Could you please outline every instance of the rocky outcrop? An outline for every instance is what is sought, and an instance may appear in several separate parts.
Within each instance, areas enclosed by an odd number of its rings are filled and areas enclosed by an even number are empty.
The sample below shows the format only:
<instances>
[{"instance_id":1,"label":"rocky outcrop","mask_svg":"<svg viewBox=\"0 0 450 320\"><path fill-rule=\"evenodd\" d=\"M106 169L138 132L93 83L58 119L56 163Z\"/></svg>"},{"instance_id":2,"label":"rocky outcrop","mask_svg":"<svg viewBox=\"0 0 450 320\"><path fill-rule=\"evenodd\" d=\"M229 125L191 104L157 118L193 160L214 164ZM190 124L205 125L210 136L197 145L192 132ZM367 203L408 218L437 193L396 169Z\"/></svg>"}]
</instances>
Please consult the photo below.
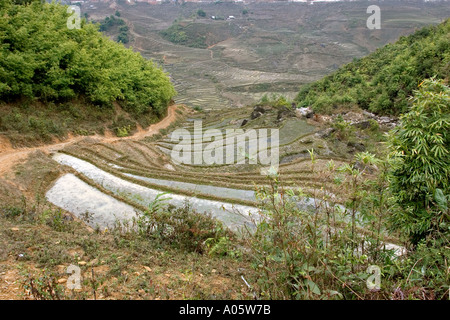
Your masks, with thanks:
<instances>
[{"instance_id":1,"label":"rocky outcrop","mask_svg":"<svg viewBox=\"0 0 450 320\"><path fill-rule=\"evenodd\" d=\"M298 117L303 117L308 118L308 119L313 117L315 113L314 112L310 107L307 107L303 108L299 108L295 110L297 118Z\"/></svg>"},{"instance_id":2,"label":"rocky outcrop","mask_svg":"<svg viewBox=\"0 0 450 320\"><path fill-rule=\"evenodd\" d=\"M268 111L268 108L263 107L265 106L258 105L254 107L253 111L250 116L251 119L253 120L259 117L264 114Z\"/></svg>"},{"instance_id":3,"label":"rocky outcrop","mask_svg":"<svg viewBox=\"0 0 450 320\"><path fill-rule=\"evenodd\" d=\"M285 119L290 117L294 117L296 116L295 112L291 109L286 107L282 107L278 112L277 119L279 121L281 121Z\"/></svg>"},{"instance_id":4,"label":"rocky outcrop","mask_svg":"<svg viewBox=\"0 0 450 320\"><path fill-rule=\"evenodd\" d=\"M361 151L359 152L365 151L365 149L366 149L364 144L362 143L350 141L347 143L347 147L348 146L352 148L357 151Z\"/></svg>"},{"instance_id":5,"label":"rocky outcrop","mask_svg":"<svg viewBox=\"0 0 450 320\"><path fill-rule=\"evenodd\" d=\"M331 134L332 133L336 131L336 129L332 127L330 127L315 133L315 136L318 138L326 138L330 136Z\"/></svg>"},{"instance_id":6,"label":"rocky outcrop","mask_svg":"<svg viewBox=\"0 0 450 320\"><path fill-rule=\"evenodd\" d=\"M369 127L370 125L369 119L375 120L380 126L384 126L388 129L394 128L398 123L396 118L385 116L378 116L365 110L361 113L349 112L343 116L344 120L349 121L351 125L357 126L359 128L364 129ZM358 116L353 116L356 114Z\"/></svg>"},{"instance_id":7,"label":"rocky outcrop","mask_svg":"<svg viewBox=\"0 0 450 320\"><path fill-rule=\"evenodd\" d=\"M313 118L317 121L321 123L332 123L339 115L345 121L361 129L368 129L371 125L370 119L375 120L380 126L384 126L388 129L392 129L398 124L396 118L385 116L378 116L365 110L361 112L357 112L351 111L343 113L330 116L321 115L315 114L313 110L309 106L304 108L299 108L295 109L295 113L298 118L306 118L308 119Z\"/></svg>"}]
</instances>

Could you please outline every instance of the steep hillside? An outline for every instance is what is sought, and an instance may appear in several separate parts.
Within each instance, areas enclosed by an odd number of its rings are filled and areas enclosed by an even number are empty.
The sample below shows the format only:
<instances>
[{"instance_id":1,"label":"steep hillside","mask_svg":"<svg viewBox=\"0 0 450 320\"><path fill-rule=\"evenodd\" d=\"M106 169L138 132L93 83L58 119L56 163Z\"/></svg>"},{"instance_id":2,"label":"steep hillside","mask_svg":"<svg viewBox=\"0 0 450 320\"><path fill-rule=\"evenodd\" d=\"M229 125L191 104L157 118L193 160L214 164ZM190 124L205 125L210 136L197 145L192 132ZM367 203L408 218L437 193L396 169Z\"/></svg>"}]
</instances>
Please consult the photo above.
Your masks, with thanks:
<instances>
[{"instance_id":1,"label":"steep hillside","mask_svg":"<svg viewBox=\"0 0 450 320\"><path fill-rule=\"evenodd\" d=\"M342 67L335 72L313 83L302 87L296 99L300 107L310 106L317 111L324 112L331 112L338 106L356 106L381 114L392 114L396 115L405 112L409 103L407 98L411 95L412 91L426 78L435 77L442 79L448 79L450 72L450 18L439 25L425 27L408 36L402 37L395 43L384 46L366 57L352 62Z\"/></svg>"}]
</instances>

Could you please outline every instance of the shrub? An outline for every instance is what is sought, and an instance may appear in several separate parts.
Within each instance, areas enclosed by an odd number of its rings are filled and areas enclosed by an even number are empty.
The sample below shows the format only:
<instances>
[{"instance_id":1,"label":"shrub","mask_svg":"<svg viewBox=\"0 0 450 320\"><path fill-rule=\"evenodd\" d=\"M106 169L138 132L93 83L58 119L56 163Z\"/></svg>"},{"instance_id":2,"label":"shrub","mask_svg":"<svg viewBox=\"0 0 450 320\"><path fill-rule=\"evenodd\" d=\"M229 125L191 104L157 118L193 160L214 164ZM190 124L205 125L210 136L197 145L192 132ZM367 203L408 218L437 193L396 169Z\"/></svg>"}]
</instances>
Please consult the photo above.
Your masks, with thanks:
<instances>
[{"instance_id":1,"label":"shrub","mask_svg":"<svg viewBox=\"0 0 450 320\"><path fill-rule=\"evenodd\" d=\"M392 163L391 177L392 181L391 188L398 205L397 209L391 220L393 228L401 230L414 245L434 233L448 232L450 217L447 203L450 193L450 88L441 81L430 79L423 82L415 92L409 112L400 117L400 126L391 132L390 140Z\"/></svg>"},{"instance_id":2,"label":"shrub","mask_svg":"<svg viewBox=\"0 0 450 320\"><path fill-rule=\"evenodd\" d=\"M138 231L141 235L154 241L160 241L161 243L171 245L190 252L196 252L201 254L207 252L208 246L213 247L225 238L232 238L232 234L224 228L220 222L209 215L193 211L188 202L182 208L176 208L165 203L169 198L161 198L166 194L160 194L149 206L148 210L141 213L135 222L138 227Z\"/></svg>"},{"instance_id":3,"label":"shrub","mask_svg":"<svg viewBox=\"0 0 450 320\"><path fill-rule=\"evenodd\" d=\"M199 17L204 17L206 16L206 12L202 9L198 9L197 14Z\"/></svg>"},{"instance_id":4,"label":"shrub","mask_svg":"<svg viewBox=\"0 0 450 320\"><path fill-rule=\"evenodd\" d=\"M343 119L341 115L340 115L335 118L335 119L332 125L332 127L336 129L334 136L343 141L355 138L355 128L348 122Z\"/></svg>"},{"instance_id":5,"label":"shrub","mask_svg":"<svg viewBox=\"0 0 450 320\"><path fill-rule=\"evenodd\" d=\"M271 183L271 187L258 188L257 194L261 201L260 216L255 218L255 231L249 229L246 235L246 242L253 268L257 271L257 295L261 298L276 299L361 299L373 294L366 286L366 281L369 275L366 271L370 264L379 263L383 269L392 266L393 253L381 248L383 233L381 215L385 208L385 203L370 202L372 207L380 209L363 213L362 208L369 206L369 202L363 203L365 192L365 171L377 161L371 154L363 153L357 155L355 159L362 166L359 170L353 165L346 165L336 170L333 163L329 163L329 168L323 172L314 172L320 177L338 175L342 177L336 180L347 201L343 210L335 206L327 192L318 192L313 195L315 199L312 210L300 209L298 205L306 196L301 190L286 190L281 186L277 176ZM367 227L370 232L363 231L361 226L364 220L378 222Z\"/></svg>"}]
</instances>

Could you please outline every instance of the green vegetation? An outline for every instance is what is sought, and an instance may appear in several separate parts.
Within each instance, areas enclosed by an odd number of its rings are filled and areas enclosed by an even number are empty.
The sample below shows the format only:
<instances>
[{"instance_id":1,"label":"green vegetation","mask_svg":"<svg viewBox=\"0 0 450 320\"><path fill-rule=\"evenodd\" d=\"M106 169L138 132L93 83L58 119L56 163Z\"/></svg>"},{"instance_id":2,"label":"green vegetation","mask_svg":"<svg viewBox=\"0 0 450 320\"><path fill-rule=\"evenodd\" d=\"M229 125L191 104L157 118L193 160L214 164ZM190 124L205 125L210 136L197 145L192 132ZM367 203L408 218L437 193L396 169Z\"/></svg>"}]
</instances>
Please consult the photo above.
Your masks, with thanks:
<instances>
[{"instance_id":1,"label":"green vegetation","mask_svg":"<svg viewBox=\"0 0 450 320\"><path fill-rule=\"evenodd\" d=\"M197 10L197 15L200 17L206 17L206 12L204 10L200 9Z\"/></svg>"},{"instance_id":2,"label":"green vegetation","mask_svg":"<svg viewBox=\"0 0 450 320\"><path fill-rule=\"evenodd\" d=\"M81 20L81 29L70 29L66 26L69 15L66 11L66 7L56 4L33 2L27 6L15 5L10 1L3 0L0 5L0 13L2 17L0 24L1 35L0 62L0 99L7 102L13 102L19 99L35 99L45 102L52 101L57 102L74 100L85 96L91 103L101 106L108 106L116 100L125 111L137 114L152 112L158 115L163 114L175 93L168 77L161 69L135 52L109 40L100 34L96 26Z\"/></svg>"},{"instance_id":3,"label":"green vegetation","mask_svg":"<svg viewBox=\"0 0 450 320\"><path fill-rule=\"evenodd\" d=\"M449 237L450 225L448 201L450 194L450 88L441 81L433 80L424 81L411 100L413 104L409 112L401 117L401 126L394 130L390 143L393 149L392 176L392 192L396 197L399 208L392 218L395 227L407 235L414 244L427 239L445 236Z\"/></svg>"},{"instance_id":4,"label":"green vegetation","mask_svg":"<svg viewBox=\"0 0 450 320\"><path fill-rule=\"evenodd\" d=\"M159 32L159 35L163 38L175 44L196 48L205 49L212 45L242 33L242 30L235 24L229 24L221 22L210 24L206 24L203 22L192 22L187 20L183 21L176 21L168 28Z\"/></svg>"},{"instance_id":5,"label":"green vegetation","mask_svg":"<svg viewBox=\"0 0 450 320\"><path fill-rule=\"evenodd\" d=\"M257 193L263 204L262 216L254 234L248 234L246 238L251 251L252 266L256 270L258 289L257 295L262 299L368 299L387 298L384 289L390 288L383 281L383 291L374 293L367 288L366 281L369 275L366 271L369 265L375 264L387 268L393 265L394 252L383 248L382 242L386 240L381 218L386 204L380 204L383 210L369 210L356 214L360 210L369 205L368 190L370 186L366 171L376 163L376 159L368 154L360 154L354 159L365 163L361 169L357 169L348 164L337 168L332 160L324 170L314 170L317 176L336 176L335 183L339 185L341 192L349 196L346 210L338 209L329 195L318 196L312 212L299 210L294 202L288 199L302 200L306 195L300 189L295 193L280 186L279 177L275 177L270 187L261 188ZM362 221L374 221L361 229ZM311 166L315 161L314 154L311 149Z\"/></svg>"},{"instance_id":6,"label":"green vegetation","mask_svg":"<svg viewBox=\"0 0 450 320\"><path fill-rule=\"evenodd\" d=\"M365 223L374 228L364 235L363 241L369 244L369 249L364 251L370 263L381 267L381 272L384 276L381 289L375 296L396 299L448 299L448 283L450 274L443 266L447 266L450 258L449 246L450 242L450 213L448 204L450 199L450 161L449 157L450 107L450 88L441 80L429 79L422 82L411 99L412 104L407 113L400 117L400 125L389 133L390 156L382 161L365 156L358 159L359 169L344 166L340 171L356 178L350 179L347 188L344 184L340 192L350 191L346 207L354 211L356 207L363 214ZM383 235L398 237L409 251L403 257L397 258L382 251L370 250L370 244L379 243ZM333 270L333 263L337 261L341 263L346 260L332 260L325 267L330 270L333 277L343 285L347 284L348 275L342 274L345 269L342 265L337 265ZM366 166L371 163L376 164L378 169L375 179L366 179L359 188L358 176L367 170ZM354 244L354 218L352 214L350 238ZM350 290L359 297L365 296L357 288L356 284ZM352 271L360 265L362 261L353 261L351 265ZM333 237L345 235L345 233L333 233ZM314 265L315 270L324 270ZM344 181L342 177L335 181ZM325 285L329 291L331 285ZM340 246L337 242L335 249ZM370 298L375 297L373 292Z\"/></svg>"},{"instance_id":7,"label":"green vegetation","mask_svg":"<svg viewBox=\"0 0 450 320\"><path fill-rule=\"evenodd\" d=\"M285 107L287 108L291 106L291 102L285 97L281 95L272 94L270 98L265 93L261 98L259 102L260 105L264 105L269 106L276 108L281 108Z\"/></svg>"},{"instance_id":8,"label":"green vegetation","mask_svg":"<svg viewBox=\"0 0 450 320\"><path fill-rule=\"evenodd\" d=\"M227 239L233 236L232 233L225 228L220 221L213 219L210 215L194 212L187 202L184 207L176 208L164 202L171 198L169 194L164 198L166 194L162 193L150 204L147 210L142 213L135 222L138 227L138 233L152 242L158 242L180 248L189 252L208 253L208 248L215 248L221 239Z\"/></svg>"},{"instance_id":9,"label":"green vegetation","mask_svg":"<svg viewBox=\"0 0 450 320\"><path fill-rule=\"evenodd\" d=\"M183 31L183 29L179 24L175 23L167 29L162 31L161 32L162 37L174 43L179 44L185 44L187 41L187 37L185 31Z\"/></svg>"},{"instance_id":10,"label":"green vegetation","mask_svg":"<svg viewBox=\"0 0 450 320\"><path fill-rule=\"evenodd\" d=\"M99 31L106 32L110 31L113 27L118 27L119 34L117 37L117 42L125 44L129 42L129 38L128 31L129 29L124 20L120 18L115 18L115 16L120 17L120 14L117 10L114 17L112 14L110 17L106 17L105 19L100 22Z\"/></svg>"},{"instance_id":11,"label":"green vegetation","mask_svg":"<svg viewBox=\"0 0 450 320\"><path fill-rule=\"evenodd\" d=\"M119 18L116 18L114 15L110 15L112 16L107 17L103 20L100 23L99 27L99 31L107 31L113 27L114 26L121 26L125 25L125 21L123 19ZM120 15L118 16L117 15L115 16L120 17Z\"/></svg>"},{"instance_id":12,"label":"green vegetation","mask_svg":"<svg viewBox=\"0 0 450 320\"><path fill-rule=\"evenodd\" d=\"M449 240L449 232L433 235L410 251L398 247L389 248L387 243L396 243L407 234L389 232L390 216L399 209L394 206L395 198L389 189L389 164L365 152L356 155L353 163L337 167L331 160L326 170L316 170L316 176L334 176L342 195L347 195L346 210L334 207L333 197L326 194L315 198L313 212L300 211L289 199L301 200L305 195L299 190L296 194L282 187L278 177L274 178L271 186L259 189L258 194L262 201L261 210L262 215L257 222L256 232L246 234L245 241L249 258L255 271L254 285L255 295L261 299L331 299L335 300L370 299L402 300L431 299L448 299L448 283L450 276L446 267L450 259ZM378 287L373 276L374 270L379 270L380 281ZM372 176L368 173L376 165L380 170L376 176ZM404 244L407 249L409 242L405 241ZM311 155L312 167L315 160Z\"/></svg>"},{"instance_id":13,"label":"green vegetation","mask_svg":"<svg viewBox=\"0 0 450 320\"><path fill-rule=\"evenodd\" d=\"M98 108L92 105L87 101L80 100L75 102L55 103L51 102L43 103L31 103L27 102L21 103L0 103L0 131L6 134L13 146L32 146L44 142L51 142L53 137L57 137L61 139L65 138L69 132L78 135L91 135L95 133L99 133L104 134L105 125L114 120L115 116L113 109ZM98 123L102 123L101 127Z\"/></svg>"},{"instance_id":14,"label":"green vegetation","mask_svg":"<svg viewBox=\"0 0 450 320\"><path fill-rule=\"evenodd\" d=\"M129 42L128 30L128 26L123 26L119 28L120 33L117 38L117 42L123 43L125 44Z\"/></svg>"},{"instance_id":15,"label":"green vegetation","mask_svg":"<svg viewBox=\"0 0 450 320\"><path fill-rule=\"evenodd\" d=\"M339 106L358 106L376 113L397 115L406 112L408 107L408 98L422 80L435 76L440 79L448 78L450 74L450 18L440 25L424 27L413 34L402 38L395 43L384 46L368 56L352 62L342 67L332 74L327 76L316 82L303 86L296 99L300 107L311 106L315 111L329 113Z\"/></svg>"},{"instance_id":16,"label":"green vegetation","mask_svg":"<svg viewBox=\"0 0 450 320\"><path fill-rule=\"evenodd\" d=\"M199 35L195 37L193 36L188 36L186 28L177 23L175 23L167 29L160 32L161 36L165 39L175 44L184 45L195 48L205 48L208 46L205 42L206 37Z\"/></svg>"},{"instance_id":17,"label":"green vegetation","mask_svg":"<svg viewBox=\"0 0 450 320\"><path fill-rule=\"evenodd\" d=\"M450 260L450 213L449 209L450 193L450 88L443 81L432 78L422 82L412 98L408 112L400 117L400 125L388 134L389 157L376 158L367 152L356 154L354 162L337 167L331 160L326 169L316 170L314 150L310 151L311 167L316 177L332 179L339 188L339 196L345 199L345 208L334 208L336 199L333 194L316 192L313 212L300 211L289 199L301 199L305 196L300 188L296 193L283 187L279 176L274 177L271 186L258 189L262 215L256 226L256 232L247 234L246 240L252 265L257 275L255 293L260 298L281 299L448 299L450 274L447 267ZM338 117L333 125L339 138L347 141L354 133L354 129ZM379 269L381 282L378 288L369 288L366 283L371 283L371 265ZM402 250L386 248L386 242L404 246ZM374 125L367 130L376 130Z\"/></svg>"}]
</instances>

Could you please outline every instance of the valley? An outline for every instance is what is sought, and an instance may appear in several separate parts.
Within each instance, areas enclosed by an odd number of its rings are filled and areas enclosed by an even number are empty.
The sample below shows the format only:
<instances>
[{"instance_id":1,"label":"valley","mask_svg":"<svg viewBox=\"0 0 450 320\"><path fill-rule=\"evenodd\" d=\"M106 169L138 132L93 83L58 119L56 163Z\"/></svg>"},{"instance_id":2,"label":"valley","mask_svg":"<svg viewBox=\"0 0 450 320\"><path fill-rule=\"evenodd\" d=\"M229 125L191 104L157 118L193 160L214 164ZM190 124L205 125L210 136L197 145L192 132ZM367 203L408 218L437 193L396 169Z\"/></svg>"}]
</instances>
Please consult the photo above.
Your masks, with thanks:
<instances>
[{"instance_id":1,"label":"valley","mask_svg":"<svg viewBox=\"0 0 450 320\"><path fill-rule=\"evenodd\" d=\"M436 89L442 119L423 116L437 130L429 140L446 145L447 101L443 93L448 87L448 21L450 6L445 2L381 1L382 29L367 29L367 2L256 2L172 3L150 4L139 2L112 1L81 3L81 12L88 22L98 23L106 37L88 38L78 58L75 42L79 34L68 32L68 45L55 46L58 59L45 75L52 76L46 87L30 76L39 97L0 100L0 248L0 299L257 299L400 299L404 294L414 299L436 299L447 294L441 283L428 292L425 275L419 287L407 282L420 259L402 259L416 253L415 236L425 238L421 229L400 230L408 224L398 217L400 227L390 229L393 217L403 211L393 199L390 181L394 140L397 128L408 125L402 112L377 112L343 94L346 84L352 94L363 96L351 82L374 85L380 95L395 96L381 76L372 80L374 65L379 60L380 66L394 64L396 89L405 87L400 80L419 78L421 82L411 84L418 100ZM416 32L417 46L410 50L429 63L398 71L391 55L396 42ZM391 286L382 290L366 290L367 265L381 265ZM433 189L432 201L446 229L446 179L428 178L440 186L443 196ZM85 276L82 289L66 289L68 264L78 265ZM342 98L342 103L322 101L323 111L311 102L316 91ZM448 166L446 152L433 145L431 149L444 173ZM428 75L435 66L444 79L422 79L416 69ZM435 42L423 27L442 23ZM87 48L104 47L99 59ZM275 155L277 163L252 161ZM120 52L112 41L122 43L131 50ZM4 86L0 93L18 89L19 85ZM409 97L408 108L422 105ZM190 151L187 158L179 157L179 149ZM16 57L3 60L14 65L21 59ZM354 66L354 74L339 74ZM58 64L62 71L56 76L52 73ZM448 238L442 230L444 246L448 244ZM422 147L405 149L418 153ZM155 65L137 59L140 55ZM426 172L427 178L440 170ZM427 41L434 43L426 51Z\"/></svg>"},{"instance_id":2,"label":"valley","mask_svg":"<svg viewBox=\"0 0 450 320\"><path fill-rule=\"evenodd\" d=\"M87 13L90 21L98 21L119 11L129 27L130 42L126 45L141 53L144 57L155 60L169 73L178 93L176 101L192 107L200 107L206 110L241 107L256 102L264 95L278 94L293 99L302 85L317 80L356 58L362 57L387 43L391 43L425 25L439 23L449 16L450 10L446 3L384 1L380 6L382 14L382 29L370 31L366 26L366 21L369 16L366 12L367 3L358 2L317 3L313 5L292 2L243 4L226 2L200 4L187 2L182 5L169 4L151 5L141 3L116 5L108 3L95 3L95 10L84 5L81 11ZM174 25L178 25L187 38L187 45L173 43L161 36L161 32ZM197 12L200 8L206 13L206 17L198 17ZM203 44L195 44L195 39L203 39ZM220 17L225 20L214 20L211 16ZM118 34L113 32L110 37L115 38ZM225 18L230 16L235 16L231 21Z\"/></svg>"}]
</instances>

